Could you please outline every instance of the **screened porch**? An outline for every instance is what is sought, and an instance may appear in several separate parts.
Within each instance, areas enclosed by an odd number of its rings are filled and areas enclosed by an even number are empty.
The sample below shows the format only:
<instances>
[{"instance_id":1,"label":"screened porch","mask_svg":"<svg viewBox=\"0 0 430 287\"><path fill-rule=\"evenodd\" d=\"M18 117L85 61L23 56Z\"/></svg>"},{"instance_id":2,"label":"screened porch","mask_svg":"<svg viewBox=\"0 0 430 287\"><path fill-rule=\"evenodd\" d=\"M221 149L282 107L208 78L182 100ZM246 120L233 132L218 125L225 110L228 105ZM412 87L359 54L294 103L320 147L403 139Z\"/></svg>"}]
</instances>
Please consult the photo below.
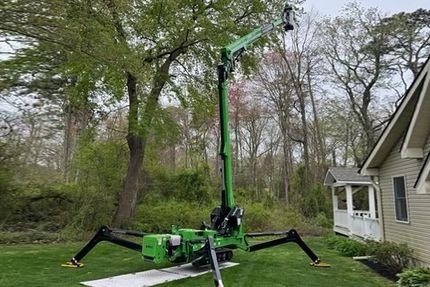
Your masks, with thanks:
<instances>
[{"instance_id":1,"label":"screened porch","mask_svg":"<svg viewBox=\"0 0 430 287\"><path fill-rule=\"evenodd\" d=\"M358 174L358 168L351 168L336 167L328 169L324 184L331 188L333 207L333 212L334 224L333 228L335 232L351 237L357 237L361 239L376 240L382 240L382 235L380 221L378 217L377 198L376 190L369 177L364 177Z\"/></svg>"}]
</instances>

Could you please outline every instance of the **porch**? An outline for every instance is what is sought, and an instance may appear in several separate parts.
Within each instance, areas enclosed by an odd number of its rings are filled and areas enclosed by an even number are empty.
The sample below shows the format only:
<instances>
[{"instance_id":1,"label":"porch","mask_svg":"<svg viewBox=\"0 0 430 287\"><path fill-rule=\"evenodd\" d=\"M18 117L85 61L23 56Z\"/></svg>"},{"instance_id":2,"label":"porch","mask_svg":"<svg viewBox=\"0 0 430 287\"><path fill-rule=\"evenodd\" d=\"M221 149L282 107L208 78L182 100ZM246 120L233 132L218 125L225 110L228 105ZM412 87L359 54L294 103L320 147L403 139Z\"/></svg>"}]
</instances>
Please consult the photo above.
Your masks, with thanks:
<instances>
[{"instance_id":1,"label":"porch","mask_svg":"<svg viewBox=\"0 0 430 287\"><path fill-rule=\"evenodd\" d=\"M362 176L358 174L358 169L354 168L347 168L335 167L328 170L324 184L331 187L333 205L334 231L349 237L354 237L362 239L378 241L382 239L382 232L377 210L377 198L375 190L370 178Z\"/></svg>"}]
</instances>

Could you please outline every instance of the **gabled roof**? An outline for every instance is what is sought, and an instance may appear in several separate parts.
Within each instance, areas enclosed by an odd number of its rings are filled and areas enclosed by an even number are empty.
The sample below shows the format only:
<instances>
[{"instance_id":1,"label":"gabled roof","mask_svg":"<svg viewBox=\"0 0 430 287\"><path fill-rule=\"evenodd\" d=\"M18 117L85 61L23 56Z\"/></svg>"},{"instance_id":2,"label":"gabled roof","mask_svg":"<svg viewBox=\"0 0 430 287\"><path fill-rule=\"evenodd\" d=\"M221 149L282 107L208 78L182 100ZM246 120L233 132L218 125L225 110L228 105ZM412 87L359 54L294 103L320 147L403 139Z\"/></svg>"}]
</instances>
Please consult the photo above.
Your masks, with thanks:
<instances>
[{"instance_id":1,"label":"gabled roof","mask_svg":"<svg viewBox=\"0 0 430 287\"><path fill-rule=\"evenodd\" d=\"M363 176L358 173L359 169L354 167L355 168L343 167L330 167L327 173L325 178L324 185L331 186L338 185L336 186L343 185L366 185L371 184L371 180L369 176Z\"/></svg>"},{"instance_id":2,"label":"gabled roof","mask_svg":"<svg viewBox=\"0 0 430 287\"><path fill-rule=\"evenodd\" d=\"M405 157L411 156L416 158L417 153L415 147L419 143L423 143L423 141L410 140L410 135L422 137L423 127L417 128L417 124L423 125L426 119L419 119L415 116L418 112L422 116L427 115L422 108L422 103L427 103L421 99L429 96L428 90L429 86L428 81L430 81L430 59L429 57L420 72L414 80L412 84L409 88L399 106L393 115L360 169L360 173L364 175L378 175L378 168L384 161L393 148L399 141L402 136L405 136L405 147L411 146L413 148L408 150L402 146L402 156ZM430 132L426 130L423 132L427 133Z\"/></svg>"}]
</instances>

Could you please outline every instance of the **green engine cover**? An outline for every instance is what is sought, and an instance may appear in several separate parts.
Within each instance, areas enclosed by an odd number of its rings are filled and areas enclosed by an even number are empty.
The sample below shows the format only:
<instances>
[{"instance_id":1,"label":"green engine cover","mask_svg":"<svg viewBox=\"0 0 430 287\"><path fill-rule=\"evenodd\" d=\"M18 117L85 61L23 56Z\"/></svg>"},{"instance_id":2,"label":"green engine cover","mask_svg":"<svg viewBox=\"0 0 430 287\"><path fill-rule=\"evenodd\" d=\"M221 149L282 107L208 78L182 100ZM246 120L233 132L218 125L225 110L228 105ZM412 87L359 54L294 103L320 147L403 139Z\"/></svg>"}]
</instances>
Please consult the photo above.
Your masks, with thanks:
<instances>
[{"instance_id":1,"label":"green engine cover","mask_svg":"<svg viewBox=\"0 0 430 287\"><path fill-rule=\"evenodd\" d=\"M167 253L168 243L171 235L165 234L150 234L152 235L147 235L143 237L143 243L142 254L145 260L150 261L156 263L161 263L167 261Z\"/></svg>"},{"instance_id":2,"label":"green engine cover","mask_svg":"<svg viewBox=\"0 0 430 287\"><path fill-rule=\"evenodd\" d=\"M225 237L217 235L216 231L208 229L204 230L192 229L180 229L173 225L172 230L172 234L151 234L143 236L142 253L144 260L153 262L157 264L167 262L188 262L194 257L194 253L202 249L205 244L205 240L209 237L213 237L216 248L221 248L225 246L235 246L244 250L247 250L247 244L241 228L237 231L238 233L232 236Z\"/></svg>"}]
</instances>

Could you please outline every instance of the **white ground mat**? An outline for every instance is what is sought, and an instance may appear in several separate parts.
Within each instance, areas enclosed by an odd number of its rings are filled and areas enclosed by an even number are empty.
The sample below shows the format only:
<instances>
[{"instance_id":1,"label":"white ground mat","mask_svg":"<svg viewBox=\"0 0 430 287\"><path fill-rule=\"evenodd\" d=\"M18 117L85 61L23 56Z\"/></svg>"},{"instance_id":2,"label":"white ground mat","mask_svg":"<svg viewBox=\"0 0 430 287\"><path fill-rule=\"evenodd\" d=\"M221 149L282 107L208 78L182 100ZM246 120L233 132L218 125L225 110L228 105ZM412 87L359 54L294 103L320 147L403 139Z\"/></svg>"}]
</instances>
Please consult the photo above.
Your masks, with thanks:
<instances>
[{"instance_id":1,"label":"white ground mat","mask_svg":"<svg viewBox=\"0 0 430 287\"><path fill-rule=\"evenodd\" d=\"M211 272L210 267L195 268L190 264L176 266L162 269L156 269L135 273L126 274L108 278L90 281L81 282L82 285L93 287L139 287L154 286L163 283L177 280L187 278L199 276L206 273ZM228 262L224 262L219 264L221 269L227 268L239 265L239 263Z\"/></svg>"}]
</instances>

